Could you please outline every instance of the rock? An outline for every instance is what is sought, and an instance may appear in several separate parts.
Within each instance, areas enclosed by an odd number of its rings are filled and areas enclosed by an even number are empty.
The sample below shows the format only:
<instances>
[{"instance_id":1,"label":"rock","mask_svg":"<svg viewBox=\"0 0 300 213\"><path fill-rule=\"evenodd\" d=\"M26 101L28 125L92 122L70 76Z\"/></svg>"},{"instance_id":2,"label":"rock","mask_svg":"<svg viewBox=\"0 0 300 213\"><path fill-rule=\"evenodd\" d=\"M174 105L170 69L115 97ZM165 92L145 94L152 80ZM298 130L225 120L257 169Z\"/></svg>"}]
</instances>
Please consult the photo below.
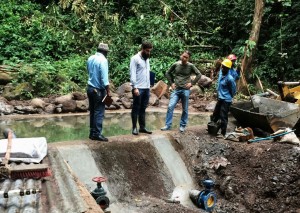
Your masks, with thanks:
<instances>
[{"instance_id":1,"label":"rock","mask_svg":"<svg viewBox=\"0 0 300 213\"><path fill-rule=\"evenodd\" d=\"M11 81L12 79L12 78L9 74L2 72L0 74L0 83L1 85L5 85Z\"/></svg>"},{"instance_id":2,"label":"rock","mask_svg":"<svg viewBox=\"0 0 300 213\"><path fill-rule=\"evenodd\" d=\"M133 99L133 96L131 92L127 93L123 93L123 95L119 97L125 97L127 99Z\"/></svg>"},{"instance_id":3,"label":"rock","mask_svg":"<svg viewBox=\"0 0 300 213\"><path fill-rule=\"evenodd\" d=\"M42 99L38 98L35 98L31 100L30 104L35 108L39 108L44 109L46 105L46 104Z\"/></svg>"},{"instance_id":4,"label":"rock","mask_svg":"<svg viewBox=\"0 0 300 213\"><path fill-rule=\"evenodd\" d=\"M73 100L73 95L72 94L69 94L55 98L55 104L62 104L69 101Z\"/></svg>"},{"instance_id":5,"label":"rock","mask_svg":"<svg viewBox=\"0 0 300 213\"><path fill-rule=\"evenodd\" d=\"M201 75L201 77L198 82L198 85L205 88L208 88L212 83L213 82L212 79L204 75Z\"/></svg>"},{"instance_id":6,"label":"rock","mask_svg":"<svg viewBox=\"0 0 300 213\"><path fill-rule=\"evenodd\" d=\"M15 106L15 112L17 112L19 114L35 114L39 112L37 108L35 108L32 106Z\"/></svg>"},{"instance_id":7,"label":"rock","mask_svg":"<svg viewBox=\"0 0 300 213\"><path fill-rule=\"evenodd\" d=\"M131 94L132 86L131 87L130 82L127 82L123 84L116 90L118 91L116 91L118 95L123 96L124 93L128 93L130 92Z\"/></svg>"},{"instance_id":8,"label":"rock","mask_svg":"<svg viewBox=\"0 0 300 213\"><path fill-rule=\"evenodd\" d=\"M14 111L14 107L10 105L8 105L6 99L2 98L0 100L0 114L8 115L13 113Z\"/></svg>"},{"instance_id":9,"label":"rock","mask_svg":"<svg viewBox=\"0 0 300 213\"><path fill-rule=\"evenodd\" d=\"M165 94L167 93L168 85L162 81L161 80L155 84L154 87L151 88L151 92L155 94L158 98L159 99Z\"/></svg>"},{"instance_id":10,"label":"rock","mask_svg":"<svg viewBox=\"0 0 300 213\"><path fill-rule=\"evenodd\" d=\"M206 107L206 104L204 103L196 103L198 104L193 104L192 107L195 108L200 111L205 111Z\"/></svg>"},{"instance_id":11,"label":"rock","mask_svg":"<svg viewBox=\"0 0 300 213\"><path fill-rule=\"evenodd\" d=\"M117 93L111 92L110 91L110 96L113 97L118 97L119 99L119 95Z\"/></svg>"},{"instance_id":12,"label":"rock","mask_svg":"<svg viewBox=\"0 0 300 213\"><path fill-rule=\"evenodd\" d=\"M112 96L112 101L113 99L112 106L116 107L114 108L116 109L120 109L121 107L119 103L121 102L119 98L120 97L114 96Z\"/></svg>"},{"instance_id":13,"label":"rock","mask_svg":"<svg viewBox=\"0 0 300 213\"><path fill-rule=\"evenodd\" d=\"M89 106L88 99L84 99L86 100L77 100L75 101L76 105L76 111L85 112L88 110Z\"/></svg>"},{"instance_id":14,"label":"rock","mask_svg":"<svg viewBox=\"0 0 300 213\"><path fill-rule=\"evenodd\" d=\"M207 105L205 109L206 111L213 112L217 102L215 101L210 102L208 105Z\"/></svg>"},{"instance_id":15,"label":"rock","mask_svg":"<svg viewBox=\"0 0 300 213\"><path fill-rule=\"evenodd\" d=\"M202 92L201 88L199 86L195 85L196 86L191 87L190 92L190 96L197 95L201 94Z\"/></svg>"},{"instance_id":16,"label":"rock","mask_svg":"<svg viewBox=\"0 0 300 213\"><path fill-rule=\"evenodd\" d=\"M45 107L44 111L47 113L51 114L55 112L55 105L53 104L49 104Z\"/></svg>"},{"instance_id":17,"label":"rock","mask_svg":"<svg viewBox=\"0 0 300 213\"><path fill-rule=\"evenodd\" d=\"M169 103L169 99L164 96L163 95L159 101L159 107L163 108L167 108Z\"/></svg>"},{"instance_id":18,"label":"rock","mask_svg":"<svg viewBox=\"0 0 300 213\"><path fill-rule=\"evenodd\" d=\"M131 101L127 98L125 97L124 97L120 99L123 105L126 109L131 109L132 105Z\"/></svg>"},{"instance_id":19,"label":"rock","mask_svg":"<svg viewBox=\"0 0 300 213\"><path fill-rule=\"evenodd\" d=\"M151 106L157 106L159 104L159 100L157 96L153 93L150 93L149 104Z\"/></svg>"},{"instance_id":20,"label":"rock","mask_svg":"<svg viewBox=\"0 0 300 213\"><path fill-rule=\"evenodd\" d=\"M67 112L75 112L77 107L76 101L74 100L68 100L70 101L66 101L62 103L63 107L62 108L62 112L66 113Z\"/></svg>"},{"instance_id":21,"label":"rock","mask_svg":"<svg viewBox=\"0 0 300 213\"><path fill-rule=\"evenodd\" d=\"M87 94L79 92L73 92L72 95L74 100L83 100L87 99Z\"/></svg>"}]
</instances>

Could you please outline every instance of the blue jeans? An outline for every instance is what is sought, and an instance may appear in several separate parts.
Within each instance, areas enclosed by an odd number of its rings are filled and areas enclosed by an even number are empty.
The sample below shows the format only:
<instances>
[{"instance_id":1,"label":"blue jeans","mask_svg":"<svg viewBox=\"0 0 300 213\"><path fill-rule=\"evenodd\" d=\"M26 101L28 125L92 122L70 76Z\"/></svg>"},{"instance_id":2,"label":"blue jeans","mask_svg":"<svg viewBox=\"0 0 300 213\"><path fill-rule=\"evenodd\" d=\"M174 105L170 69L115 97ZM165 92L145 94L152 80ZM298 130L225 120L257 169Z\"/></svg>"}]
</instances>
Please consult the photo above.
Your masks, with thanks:
<instances>
[{"instance_id":1,"label":"blue jeans","mask_svg":"<svg viewBox=\"0 0 300 213\"><path fill-rule=\"evenodd\" d=\"M87 88L87 94L89 102L90 120L90 137L93 137L98 136L102 134L102 125L105 112L105 105L102 101L106 94L106 90L104 89L97 89L93 87L89 86Z\"/></svg>"},{"instance_id":2,"label":"blue jeans","mask_svg":"<svg viewBox=\"0 0 300 213\"><path fill-rule=\"evenodd\" d=\"M172 126L173 114L175 108L179 100L181 99L182 105L182 113L180 122L180 126L182 127L186 127L188 120L188 108L189 102L190 90L184 89L175 89L171 94L167 112L166 119L166 125L167 127L171 127Z\"/></svg>"}]
</instances>

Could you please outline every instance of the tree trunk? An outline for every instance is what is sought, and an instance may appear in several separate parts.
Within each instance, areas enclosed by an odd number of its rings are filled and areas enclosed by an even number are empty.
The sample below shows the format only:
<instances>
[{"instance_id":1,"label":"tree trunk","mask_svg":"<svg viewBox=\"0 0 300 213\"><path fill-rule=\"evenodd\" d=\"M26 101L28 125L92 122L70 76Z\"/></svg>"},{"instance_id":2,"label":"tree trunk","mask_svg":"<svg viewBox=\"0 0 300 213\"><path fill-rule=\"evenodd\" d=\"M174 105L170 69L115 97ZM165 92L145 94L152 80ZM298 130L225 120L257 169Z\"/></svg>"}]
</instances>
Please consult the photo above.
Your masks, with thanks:
<instances>
[{"instance_id":1,"label":"tree trunk","mask_svg":"<svg viewBox=\"0 0 300 213\"><path fill-rule=\"evenodd\" d=\"M263 14L265 2L265 0L255 0L255 4L254 15L252 25L252 29L250 34L249 41L251 41L255 42L255 47L251 49L249 46L249 44L247 44L245 48L244 55L242 62L242 75L244 74L248 77L251 72L251 65L254 55L257 44L258 44L260 29L262 21ZM244 77L245 76L242 76L243 84L245 85L246 83Z\"/></svg>"}]
</instances>

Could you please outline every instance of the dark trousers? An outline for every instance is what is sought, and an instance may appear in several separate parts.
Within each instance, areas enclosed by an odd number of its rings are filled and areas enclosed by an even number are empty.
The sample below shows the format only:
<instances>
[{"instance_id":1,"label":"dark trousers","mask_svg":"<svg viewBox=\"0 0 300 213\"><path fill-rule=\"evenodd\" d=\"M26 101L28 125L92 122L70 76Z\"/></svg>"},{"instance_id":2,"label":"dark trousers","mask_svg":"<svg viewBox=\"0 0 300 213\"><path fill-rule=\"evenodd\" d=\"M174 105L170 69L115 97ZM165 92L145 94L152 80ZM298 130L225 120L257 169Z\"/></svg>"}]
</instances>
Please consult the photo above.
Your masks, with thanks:
<instances>
[{"instance_id":1,"label":"dark trousers","mask_svg":"<svg viewBox=\"0 0 300 213\"><path fill-rule=\"evenodd\" d=\"M139 96L136 96L133 94L133 104L131 113L133 129L136 128L137 120L139 121L140 130L145 128L145 112L149 102L150 94L150 89L139 89ZM132 92L133 93L133 89Z\"/></svg>"},{"instance_id":2,"label":"dark trousers","mask_svg":"<svg viewBox=\"0 0 300 213\"><path fill-rule=\"evenodd\" d=\"M90 120L90 137L94 137L98 136L102 134L102 125L105 112L105 105L102 101L106 94L106 90L104 89L97 89L93 87L89 86L88 86L87 90L87 94L89 102Z\"/></svg>"},{"instance_id":3,"label":"dark trousers","mask_svg":"<svg viewBox=\"0 0 300 213\"><path fill-rule=\"evenodd\" d=\"M227 127L228 121L228 116L229 110L231 103L232 102L227 102L224 100L219 99L216 105L213 113L212 120L213 121L216 123L217 123L220 121L219 127L221 130L221 134L224 135L226 134Z\"/></svg>"}]
</instances>

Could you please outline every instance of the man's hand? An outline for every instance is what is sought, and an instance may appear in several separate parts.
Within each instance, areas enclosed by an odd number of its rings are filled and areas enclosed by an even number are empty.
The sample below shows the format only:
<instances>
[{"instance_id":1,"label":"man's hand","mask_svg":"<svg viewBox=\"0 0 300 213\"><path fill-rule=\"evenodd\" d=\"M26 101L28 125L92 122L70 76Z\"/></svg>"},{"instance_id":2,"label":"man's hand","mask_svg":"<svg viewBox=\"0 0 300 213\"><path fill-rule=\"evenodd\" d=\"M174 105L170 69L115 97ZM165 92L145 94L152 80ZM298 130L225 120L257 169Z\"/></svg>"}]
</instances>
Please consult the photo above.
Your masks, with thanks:
<instances>
[{"instance_id":1,"label":"man's hand","mask_svg":"<svg viewBox=\"0 0 300 213\"><path fill-rule=\"evenodd\" d=\"M186 88L189 89L192 87L192 83L189 83L185 84Z\"/></svg>"},{"instance_id":2,"label":"man's hand","mask_svg":"<svg viewBox=\"0 0 300 213\"><path fill-rule=\"evenodd\" d=\"M175 90L176 88L176 84L174 83L173 82L171 86L172 90Z\"/></svg>"},{"instance_id":3,"label":"man's hand","mask_svg":"<svg viewBox=\"0 0 300 213\"><path fill-rule=\"evenodd\" d=\"M139 92L138 88L136 88L133 90L133 94L136 96L139 96L140 95Z\"/></svg>"},{"instance_id":4,"label":"man's hand","mask_svg":"<svg viewBox=\"0 0 300 213\"><path fill-rule=\"evenodd\" d=\"M105 86L106 91L106 95L109 96L110 96L110 89L108 84L107 86Z\"/></svg>"}]
</instances>

